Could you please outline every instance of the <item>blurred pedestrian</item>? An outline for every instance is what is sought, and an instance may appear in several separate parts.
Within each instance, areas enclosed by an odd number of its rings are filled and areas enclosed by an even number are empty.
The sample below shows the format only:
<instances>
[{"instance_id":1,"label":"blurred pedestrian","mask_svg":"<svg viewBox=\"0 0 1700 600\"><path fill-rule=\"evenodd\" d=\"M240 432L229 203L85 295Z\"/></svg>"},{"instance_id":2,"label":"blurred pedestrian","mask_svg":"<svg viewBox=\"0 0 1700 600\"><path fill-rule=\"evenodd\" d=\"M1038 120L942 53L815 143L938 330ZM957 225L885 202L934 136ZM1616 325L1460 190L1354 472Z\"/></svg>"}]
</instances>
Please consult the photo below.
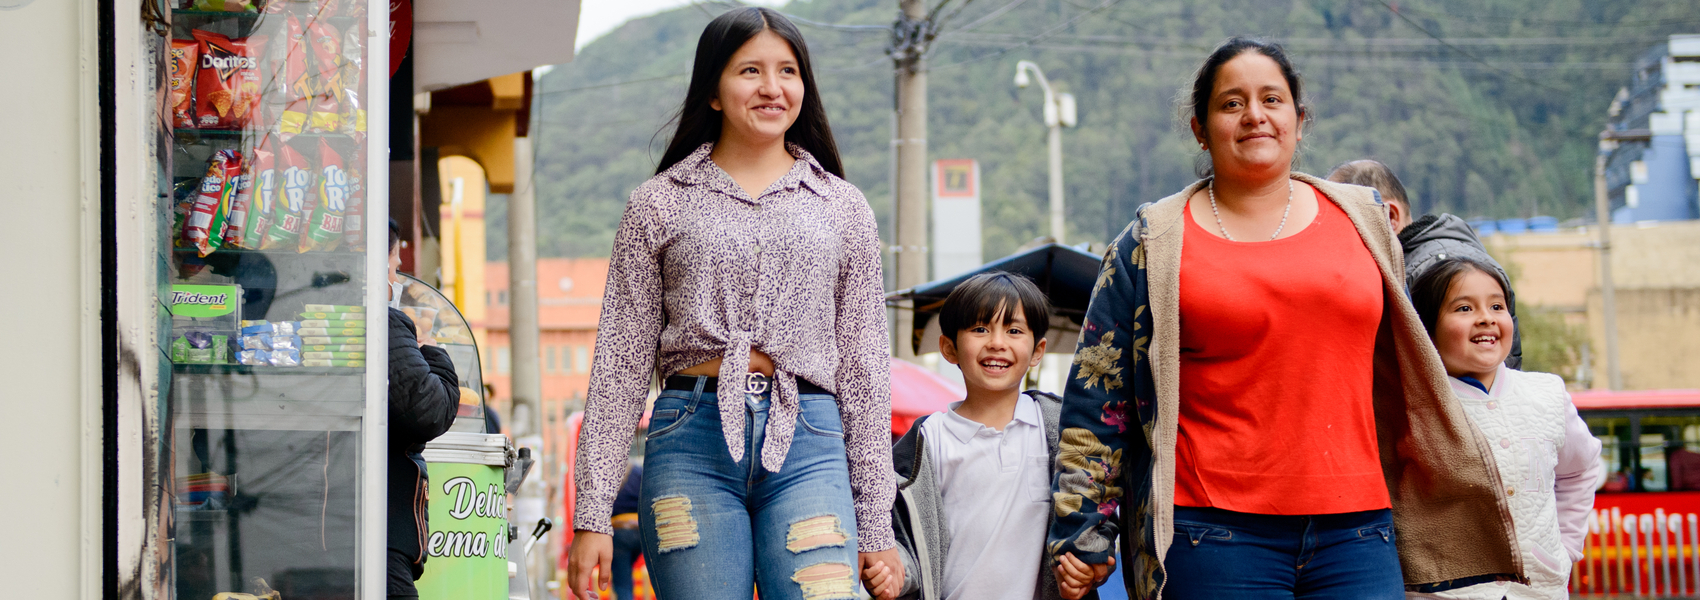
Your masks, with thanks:
<instances>
[{"instance_id":1,"label":"blurred pedestrian","mask_svg":"<svg viewBox=\"0 0 1700 600\"><path fill-rule=\"evenodd\" d=\"M426 331L419 331L415 321L393 304L388 310L388 397L389 401L388 532L387 596L393 600L417 599L418 593L414 584L424 573L426 558L424 537L428 531L427 493L428 487L427 466L422 454L425 444L446 432L453 424L459 405L459 381L450 357ZM398 224L392 219L390 223L389 281L392 303L400 300L400 240Z\"/></svg>"},{"instance_id":2,"label":"blurred pedestrian","mask_svg":"<svg viewBox=\"0 0 1700 600\"><path fill-rule=\"evenodd\" d=\"M1509 278L1503 269L1487 251L1471 227L1460 218L1452 214L1426 215L1414 221L1405 188L1390 167L1378 161L1362 159L1340 164L1328 174L1327 180L1373 188L1378 191L1387 208L1390 220L1404 252L1407 289L1415 285L1416 280L1440 261L1452 257L1467 257L1489 265L1508 283ZM1515 329L1506 363L1512 369L1521 369L1520 329ZM1510 316L1515 324L1517 317L1514 292L1508 284L1506 301Z\"/></svg>"},{"instance_id":3,"label":"blurred pedestrian","mask_svg":"<svg viewBox=\"0 0 1700 600\"><path fill-rule=\"evenodd\" d=\"M1134 222L1109 246L1083 326L1062 409L1061 471L1053 484L1057 514L1048 547L1106 570L1113 542L1121 533L1124 580L1134 598L1302 598L1402 599L1405 586L1477 577L1515 579L1523 576L1506 502L1490 456L1446 385L1446 373L1395 273L1399 250L1382 207L1367 188L1332 183L1291 170L1308 115L1297 70L1280 46L1236 37L1217 47L1199 68L1186 102L1187 118L1200 149L1199 180L1174 196L1140 207ZM1066 591L1090 578L1062 582Z\"/></svg>"},{"instance_id":4,"label":"blurred pedestrian","mask_svg":"<svg viewBox=\"0 0 1700 600\"><path fill-rule=\"evenodd\" d=\"M639 501L642 477L642 466L633 461L613 503L611 523L613 528L611 568L612 586L617 600L633 600L633 564L642 554L642 538L638 514L640 506Z\"/></svg>"},{"instance_id":5,"label":"blurred pedestrian","mask_svg":"<svg viewBox=\"0 0 1700 600\"><path fill-rule=\"evenodd\" d=\"M615 235L575 473L578 496L567 584L575 597L592 598L590 572L600 566L607 587L614 531L610 520L632 438L656 374L663 384L649 424L638 516L651 581L661 600L748 599L753 587L764 600L851 597L861 567L895 571L878 595L888 599L902 584L902 570L889 522L894 493L890 440L889 356L879 237L871 208L859 190L847 183L802 35L788 19L772 9L741 6L710 21L699 40L692 75L673 135L654 176L634 191Z\"/></svg>"},{"instance_id":6,"label":"blurred pedestrian","mask_svg":"<svg viewBox=\"0 0 1700 600\"><path fill-rule=\"evenodd\" d=\"M1509 316L1505 280L1491 265L1469 258L1453 257L1442 260L1417 280L1411 292L1415 308L1440 354L1454 395L1485 438L1503 440L1490 445L1501 481L1511 484L1516 493L1507 496L1528 581L1520 582L1486 582L1441 592L1420 588L1410 598L1469 600L1484 598L1530 600L1566 597L1572 564L1582 558L1596 491L1604 479L1600 440L1595 438L1577 411L1561 377L1544 373L1526 373L1504 365L1513 324Z\"/></svg>"}]
</instances>

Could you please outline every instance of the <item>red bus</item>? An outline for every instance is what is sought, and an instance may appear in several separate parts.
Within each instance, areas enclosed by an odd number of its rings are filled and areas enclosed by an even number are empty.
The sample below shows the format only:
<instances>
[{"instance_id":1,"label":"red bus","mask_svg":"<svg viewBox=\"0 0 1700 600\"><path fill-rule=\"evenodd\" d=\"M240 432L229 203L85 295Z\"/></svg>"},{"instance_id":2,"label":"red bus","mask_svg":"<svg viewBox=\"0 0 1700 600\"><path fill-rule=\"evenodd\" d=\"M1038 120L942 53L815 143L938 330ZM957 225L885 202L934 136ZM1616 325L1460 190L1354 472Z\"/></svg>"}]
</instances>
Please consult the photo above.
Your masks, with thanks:
<instances>
[{"instance_id":1,"label":"red bus","mask_svg":"<svg viewBox=\"0 0 1700 600\"><path fill-rule=\"evenodd\" d=\"M1573 567L1571 593L1585 597L1684 597L1700 595L1700 390L1654 390L1621 392L1591 391L1573 393L1573 401L1594 435L1602 441L1602 459L1608 476L1596 496L1585 557Z\"/></svg>"}]
</instances>

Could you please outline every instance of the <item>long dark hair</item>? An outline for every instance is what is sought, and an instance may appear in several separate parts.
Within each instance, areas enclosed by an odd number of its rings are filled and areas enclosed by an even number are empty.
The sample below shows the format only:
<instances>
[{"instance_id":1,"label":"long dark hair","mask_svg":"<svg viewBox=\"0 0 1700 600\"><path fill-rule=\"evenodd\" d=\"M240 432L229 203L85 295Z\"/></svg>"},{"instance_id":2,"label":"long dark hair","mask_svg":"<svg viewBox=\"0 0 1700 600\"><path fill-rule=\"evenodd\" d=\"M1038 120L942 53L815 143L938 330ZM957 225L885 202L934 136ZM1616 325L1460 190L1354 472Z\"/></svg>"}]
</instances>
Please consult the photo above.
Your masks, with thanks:
<instances>
[{"instance_id":1,"label":"long dark hair","mask_svg":"<svg viewBox=\"0 0 1700 600\"><path fill-rule=\"evenodd\" d=\"M1447 295L1452 285L1460 276L1471 271L1481 272L1490 276L1499 284L1504 295L1509 298L1510 286L1499 270L1484 262L1468 257L1453 256L1441 260L1429 268L1415 280L1410 292L1413 305L1430 337L1434 337L1440 312L1444 307Z\"/></svg>"},{"instance_id":2,"label":"long dark hair","mask_svg":"<svg viewBox=\"0 0 1700 600\"><path fill-rule=\"evenodd\" d=\"M656 169L657 175L685 158L704 144L719 140L723 116L710 105L716 96L722 72L734 53L762 31L772 31L787 41L796 57L805 92L798 119L786 132L785 139L809 152L830 173L843 179L844 171L814 77L806 43L797 27L777 11L761 7L744 7L731 10L712 20L702 33L696 50L692 75L685 99L675 118L677 126Z\"/></svg>"},{"instance_id":3,"label":"long dark hair","mask_svg":"<svg viewBox=\"0 0 1700 600\"><path fill-rule=\"evenodd\" d=\"M1230 60L1248 52L1254 52L1270 58L1277 64L1290 89L1301 127L1311 117L1309 107L1303 102L1302 78L1282 47L1277 44L1254 38L1237 36L1229 39L1218 46L1207 58L1195 74L1190 94L1182 100L1182 109L1198 122L1201 129L1207 129L1210 99L1214 92L1215 79L1221 66ZM1212 176L1213 168L1209 153L1205 151L1201 153L1195 161L1195 172L1201 178ZM1294 163L1297 164L1299 153L1295 147Z\"/></svg>"}]
</instances>

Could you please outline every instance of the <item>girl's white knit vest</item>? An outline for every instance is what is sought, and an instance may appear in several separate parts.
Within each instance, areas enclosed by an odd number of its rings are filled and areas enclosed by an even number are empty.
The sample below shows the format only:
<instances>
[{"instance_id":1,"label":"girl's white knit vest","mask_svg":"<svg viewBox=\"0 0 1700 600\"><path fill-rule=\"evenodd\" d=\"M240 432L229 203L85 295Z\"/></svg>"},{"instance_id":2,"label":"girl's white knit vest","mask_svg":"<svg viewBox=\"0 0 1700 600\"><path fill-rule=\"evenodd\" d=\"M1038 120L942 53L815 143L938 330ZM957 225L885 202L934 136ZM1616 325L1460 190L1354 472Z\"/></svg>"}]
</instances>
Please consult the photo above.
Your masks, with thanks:
<instances>
[{"instance_id":1,"label":"girl's white knit vest","mask_svg":"<svg viewBox=\"0 0 1700 600\"><path fill-rule=\"evenodd\" d=\"M1490 394L1455 378L1449 379L1455 396L1491 446L1512 515L1530 585L1503 582L1483 584L1436 595L1443 598L1464 600L1535 599L1564 599L1571 566L1568 553L1561 541L1555 499L1555 475L1571 401L1561 378L1550 374L1521 372L1500 365Z\"/></svg>"}]
</instances>

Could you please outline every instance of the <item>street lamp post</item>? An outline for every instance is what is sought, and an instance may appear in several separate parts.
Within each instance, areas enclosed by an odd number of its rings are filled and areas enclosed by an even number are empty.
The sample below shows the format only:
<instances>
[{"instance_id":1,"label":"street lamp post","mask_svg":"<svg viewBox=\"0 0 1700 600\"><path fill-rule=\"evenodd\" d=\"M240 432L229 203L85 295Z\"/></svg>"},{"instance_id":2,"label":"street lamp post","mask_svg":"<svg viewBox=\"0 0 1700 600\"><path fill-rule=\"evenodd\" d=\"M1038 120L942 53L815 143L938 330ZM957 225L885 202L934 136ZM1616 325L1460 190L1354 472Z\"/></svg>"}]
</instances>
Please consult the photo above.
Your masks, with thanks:
<instances>
[{"instance_id":1,"label":"street lamp post","mask_svg":"<svg viewBox=\"0 0 1700 600\"><path fill-rule=\"evenodd\" d=\"M1018 88L1026 88L1031 82L1027 72L1032 72L1044 94L1044 120L1048 130L1050 215L1052 236L1057 243L1063 243L1065 230L1062 162L1060 128L1076 126L1076 104L1073 96L1067 93L1055 94L1040 67L1031 61L1019 61L1015 81Z\"/></svg>"}]
</instances>

